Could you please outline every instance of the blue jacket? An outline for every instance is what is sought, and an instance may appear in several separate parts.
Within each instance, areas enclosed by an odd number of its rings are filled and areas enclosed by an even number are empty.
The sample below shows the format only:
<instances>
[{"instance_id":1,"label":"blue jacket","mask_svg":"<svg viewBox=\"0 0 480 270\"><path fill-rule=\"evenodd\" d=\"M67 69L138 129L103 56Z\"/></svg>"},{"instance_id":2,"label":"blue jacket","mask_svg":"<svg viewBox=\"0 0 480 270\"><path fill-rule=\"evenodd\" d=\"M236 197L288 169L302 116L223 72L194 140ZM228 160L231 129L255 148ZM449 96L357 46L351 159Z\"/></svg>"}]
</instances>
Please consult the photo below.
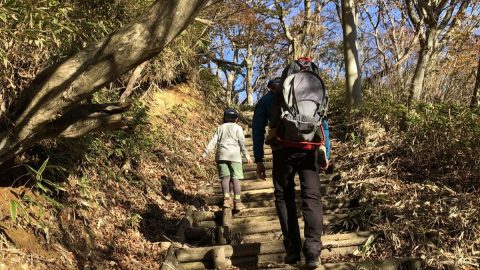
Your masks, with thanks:
<instances>
[{"instance_id":1,"label":"blue jacket","mask_svg":"<svg viewBox=\"0 0 480 270\"><path fill-rule=\"evenodd\" d=\"M270 123L272 119L272 107L275 100L276 96L273 92L269 92L261 98L258 102L255 109L252 124L252 129L253 147L255 162L263 162L264 155L264 151L265 129L268 123ZM328 126L328 122L325 118L322 123L325 135L325 140L326 154L328 159L330 159L330 143Z\"/></svg>"}]
</instances>

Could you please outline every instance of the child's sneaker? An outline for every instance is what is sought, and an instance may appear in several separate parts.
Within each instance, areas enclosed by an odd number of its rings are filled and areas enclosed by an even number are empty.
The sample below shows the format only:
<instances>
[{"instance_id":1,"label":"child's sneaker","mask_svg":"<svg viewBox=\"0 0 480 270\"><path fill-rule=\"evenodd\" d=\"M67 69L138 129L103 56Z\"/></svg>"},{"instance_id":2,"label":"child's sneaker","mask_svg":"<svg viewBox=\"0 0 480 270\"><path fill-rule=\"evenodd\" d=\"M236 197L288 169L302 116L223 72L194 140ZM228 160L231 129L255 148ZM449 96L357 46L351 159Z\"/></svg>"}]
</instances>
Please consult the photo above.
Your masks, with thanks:
<instances>
[{"instance_id":1,"label":"child's sneaker","mask_svg":"<svg viewBox=\"0 0 480 270\"><path fill-rule=\"evenodd\" d=\"M230 197L224 197L223 207L226 208L232 208L233 203L233 199Z\"/></svg>"},{"instance_id":2,"label":"child's sneaker","mask_svg":"<svg viewBox=\"0 0 480 270\"><path fill-rule=\"evenodd\" d=\"M234 201L234 210L239 211L243 210L247 207L240 201L242 200L239 199L235 200Z\"/></svg>"}]
</instances>

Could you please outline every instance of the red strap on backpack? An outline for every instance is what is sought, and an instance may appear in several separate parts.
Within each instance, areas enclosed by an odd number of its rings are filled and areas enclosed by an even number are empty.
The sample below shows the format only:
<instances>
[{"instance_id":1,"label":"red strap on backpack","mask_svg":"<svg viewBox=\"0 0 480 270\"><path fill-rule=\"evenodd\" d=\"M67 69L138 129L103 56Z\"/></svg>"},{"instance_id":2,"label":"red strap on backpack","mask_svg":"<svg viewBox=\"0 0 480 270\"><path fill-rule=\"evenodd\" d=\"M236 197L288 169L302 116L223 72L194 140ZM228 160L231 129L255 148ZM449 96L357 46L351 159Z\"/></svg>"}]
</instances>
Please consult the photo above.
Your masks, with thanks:
<instances>
[{"instance_id":1,"label":"red strap on backpack","mask_svg":"<svg viewBox=\"0 0 480 270\"><path fill-rule=\"evenodd\" d=\"M299 61L303 61L301 60L308 62L312 62L312 58L308 57L302 57L298 58Z\"/></svg>"},{"instance_id":2,"label":"red strap on backpack","mask_svg":"<svg viewBox=\"0 0 480 270\"><path fill-rule=\"evenodd\" d=\"M324 145L325 141L325 134L322 126L321 130L322 134L322 141L317 143L315 142L298 142L281 139L278 135L277 133L276 138L278 145L290 148L292 148L304 150L313 150L317 147Z\"/></svg>"}]
</instances>

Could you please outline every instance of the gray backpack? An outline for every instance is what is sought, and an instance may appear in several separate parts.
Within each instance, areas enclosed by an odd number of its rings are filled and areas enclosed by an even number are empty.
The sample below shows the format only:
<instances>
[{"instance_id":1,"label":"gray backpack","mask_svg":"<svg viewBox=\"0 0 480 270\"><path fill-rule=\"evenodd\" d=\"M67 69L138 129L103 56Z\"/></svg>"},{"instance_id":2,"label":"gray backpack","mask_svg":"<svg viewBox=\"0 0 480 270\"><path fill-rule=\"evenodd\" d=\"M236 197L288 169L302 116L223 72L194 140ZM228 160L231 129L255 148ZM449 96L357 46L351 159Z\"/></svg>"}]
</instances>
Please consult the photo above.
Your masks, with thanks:
<instances>
[{"instance_id":1,"label":"gray backpack","mask_svg":"<svg viewBox=\"0 0 480 270\"><path fill-rule=\"evenodd\" d=\"M280 122L277 129L277 142L284 146L305 149L312 149L317 146L324 144L324 136L322 122L327 113L328 103L328 96L323 81L320 77L318 67L309 59L304 58L293 62L289 66L285 68L282 74L283 87L280 100Z\"/></svg>"}]
</instances>

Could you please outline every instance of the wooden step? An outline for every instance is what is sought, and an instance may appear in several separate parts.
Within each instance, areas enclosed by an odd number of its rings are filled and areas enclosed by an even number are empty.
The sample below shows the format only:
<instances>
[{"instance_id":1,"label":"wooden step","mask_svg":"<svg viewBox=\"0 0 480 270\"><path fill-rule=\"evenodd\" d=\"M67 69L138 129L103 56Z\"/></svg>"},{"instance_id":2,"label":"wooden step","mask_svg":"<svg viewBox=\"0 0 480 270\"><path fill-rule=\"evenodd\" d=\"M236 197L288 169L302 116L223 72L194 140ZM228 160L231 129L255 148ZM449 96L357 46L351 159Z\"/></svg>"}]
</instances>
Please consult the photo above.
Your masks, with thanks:
<instances>
[{"instance_id":1,"label":"wooden step","mask_svg":"<svg viewBox=\"0 0 480 270\"><path fill-rule=\"evenodd\" d=\"M275 207L262 207L260 208L249 208L233 214L233 219L240 218L256 217L267 216L273 216L277 218L277 213ZM220 220L222 211L213 212L211 211L195 211L193 214L193 226L197 226L199 222L211 220ZM356 210L356 208L340 208L338 209L334 209L332 210L328 209L324 209L324 214L342 214ZM300 214L301 212L300 208L296 209Z\"/></svg>"},{"instance_id":2,"label":"wooden step","mask_svg":"<svg viewBox=\"0 0 480 270\"><path fill-rule=\"evenodd\" d=\"M244 192L241 197L244 204L248 204L252 203L252 206L246 206L251 209L253 205L260 205L254 207L259 207L274 206L274 196L273 192L269 192L257 193ZM203 198L206 204L211 205L217 205L222 206L224 198L222 194L212 195ZM331 203L328 203L335 200L328 198L328 202L326 198L322 198L324 205L324 209L329 207L325 207ZM296 199L297 203L301 203L301 200L298 193ZM350 199L341 199L336 201L344 201L342 202L350 201ZM349 206L350 208L350 203Z\"/></svg>"},{"instance_id":3,"label":"wooden step","mask_svg":"<svg viewBox=\"0 0 480 270\"><path fill-rule=\"evenodd\" d=\"M268 146L269 147L264 147L264 155L271 155L272 153L272 149ZM253 147L251 146L247 146L247 149L250 155L253 156Z\"/></svg>"},{"instance_id":4,"label":"wooden step","mask_svg":"<svg viewBox=\"0 0 480 270\"><path fill-rule=\"evenodd\" d=\"M257 255L238 257L231 257L226 259L226 265L231 265L237 267L257 266L266 263L282 263L285 253L283 252L281 253L263 254ZM333 248L329 250L324 250L321 254L321 258L324 259L335 257L345 256L353 254L357 249L354 245L349 247L345 247ZM188 262L181 262L179 266L186 270L208 269L212 269L213 265L211 260L202 260L204 261ZM210 254L204 256L208 257L212 256ZM371 269L377 269L375 268L368 268Z\"/></svg>"},{"instance_id":5,"label":"wooden step","mask_svg":"<svg viewBox=\"0 0 480 270\"><path fill-rule=\"evenodd\" d=\"M242 192L241 199L243 203L255 202L266 201L270 201L275 199L274 192L274 188L267 189L255 190L246 191ZM204 199L208 205L216 205L223 206L224 195L220 192L208 196L210 197ZM321 194L330 194L327 192L334 190L334 187L330 187L326 185L320 186ZM301 189L299 185L295 187L296 199L301 201ZM329 192L332 193L334 192Z\"/></svg>"},{"instance_id":6,"label":"wooden step","mask_svg":"<svg viewBox=\"0 0 480 270\"><path fill-rule=\"evenodd\" d=\"M282 253L268 254L262 254L254 256L242 257L234 257L230 260L232 260L232 265L237 267L242 266L256 266L254 265L270 262L274 262L279 263L283 262L283 260L286 254L283 251ZM332 249L322 251L320 257L323 259L328 259L326 258L345 256L351 255L359 248L356 246L350 246L346 247L330 248Z\"/></svg>"},{"instance_id":7,"label":"wooden step","mask_svg":"<svg viewBox=\"0 0 480 270\"><path fill-rule=\"evenodd\" d=\"M257 166L258 165L254 163L250 164L245 163L244 165L243 163L243 169L244 173L250 171L256 171ZM269 162L264 162L265 169L268 170L273 168L273 162L271 161L267 161Z\"/></svg>"},{"instance_id":8,"label":"wooden step","mask_svg":"<svg viewBox=\"0 0 480 270\"><path fill-rule=\"evenodd\" d=\"M279 224L278 217L274 217L272 216L270 221L258 221L254 220L248 221L248 218L243 222L240 218L239 221L245 223L237 223L235 219L231 222L235 225L230 226L230 239L236 239L236 242L257 242L264 241L267 239L273 240L282 238L281 229ZM214 231L216 224L220 224L220 221L208 220L195 223L196 227L189 228L185 232L186 238L190 241L197 241L209 235ZM341 213L335 214L334 213L324 214L324 232L330 232L329 226L334 225L338 228L336 225L342 225L349 219L349 215L345 212ZM302 236L304 223L302 217L298 221ZM201 225L206 227L196 226ZM352 229L350 226L348 229Z\"/></svg>"},{"instance_id":9,"label":"wooden step","mask_svg":"<svg viewBox=\"0 0 480 270\"><path fill-rule=\"evenodd\" d=\"M254 217L250 216L246 217L236 217L232 219L232 225L249 225L254 226L254 225L259 223L270 222L274 223L279 222L278 220L278 216L276 215L272 215L268 216L260 216ZM351 216L347 213L333 213L331 214L324 214L324 224L329 224L333 222L336 222L340 220L344 220ZM302 213L301 211L297 211L297 215L300 219L302 217Z\"/></svg>"},{"instance_id":10,"label":"wooden step","mask_svg":"<svg viewBox=\"0 0 480 270\"><path fill-rule=\"evenodd\" d=\"M230 233L233 234L245 235L265 233L278 231L282 231L281 230L280 224L278 220L262 221L257 221L253 220L249 222L235 224L230 227ZM348 215L324 215L324 226L327 226L333 223L343 222ZM300 229L304 229L304 224L303 219L299 219L298 222Z\"/></svg>"},{"instance_id":11,"label":"wooden step","mask_svg":"<svg viewBox=\"0 0 480 270\"><path fill-rule=\"evenodd\" d=\"M243 173L244 178L241 180L260 180L257 178L256 171L248 171ZM272 171L270 170L266 170L266 176L269 178L273 177L272 176Z\"/></svg>"},{"instance_id":12,"label":"wooden step","mask_svg":"<svg viewBox=\"0 0 480 270\"><path fill-rule=\"evenodd\" d=\"M237 234L231 234L231 238L232 242L237 243L259 243L267 241L279 240L283 239L283 235L281 230L277 230L277 231L258 233L252 234L243 234L245 235ZM304 230L303 225L300 229L300 235L304 235ZM331 231L330 234L326 234L327 235L333 235ZM324 226L325 229L327 226ZM327 247L329 246L324 246Z\"/></svg>"},{"instance_id":13,"label":"wooden step","mask_svg":"<svg viewBox=\"0 0 480 270\"><path fill-rule=\"evenodd\" d=\"M273 155L271 154L264 154L264 159L263 157L264 162L272 161L273 159ZM250 158L251 156L252 161L254 161L254 156L253 152L249 152ZM242 162L243 164L247 164L247 160L244 158L242 158Z\"/></svg>"},{"instance_id":14,"label":"wooden step","mask_svg":"<svg viewBox=\"0 0 480 270\"><path fill-rule=\"evenodd\" d=\"M323 205L323 209L328 209L345 208L354 207L358 205L358 199L332 199L326 200L322 198ZM251 196L248 198L242 199L247 208L268 207L275 206L275 202L272 196L269 200L265 200L262 196L258 197ZM223 205L223 196L217 196L213 196L206 198L202 199L209 205ZM297 199L297 204L301 204L301 200Z\"/></svg>"},{"instance_id":15,"label":"wooden step","mask_svg":"<svg viewBox=\"0 0 480 270\"><path fill-rule=\"evenodd\" d=\"M276 229L268 232L260 232L247 234L239 231L229 231L228 238L234 243L259 243L269 241L281 240L283 237L282 231L280 229ZM193 241L201 239L201 234L207 232L212 231L212 228L197 228L189 231L188 235L188 239ZM300 229L300 235L304 235L304 229L302 225ZM324 226L327 227L327 225Z\"/></svg>"},{"instance_id":16,"label":"wooden step","mask_svg":"<svg viewBox=\"0 0 480 270\"><path fill-rule=\"evenodd\" d=\"M422 265L422 260L418 258L395 258L391 259L379 260L374 261L354 262L344 262L323 264L315 270L355 270L359 269L366 270L420 270L424 269ZM252 264L253 266L257 266L257 269L282 270L299 270L304 269L303 262L296 265L286 265L281 267L273 268L271 266L271 262L262 263ZM203 261L199 262L181 263L181 265L186 270L199 270L214 269L213 264L209 261ZM228 267L231 267L232 261L233 260L227 259ZM234 263L240 263L238 260L234 259Z\"/></svg>"},{"instance_id":17,"label":"wooden step","mask_svg":"<svg viewBox=\"0 0 480 270\"><path fill-rule=\"evenodd\" d=\"M272 160L273 158L273 154L271 149L265 149L264 152L264 161L268 159L268 160ZM254 156L254 152L251 150L248 151L249 154L253 161Z\"/></svg>"},{"instance_id":18,"label":"wooden step","mask_svg":"<svg viewBox=\"0 0 480 270\"><path fill-rule=\"evenodd\" d=\"M419 270L424 269L422 265L422 260L418 258L392 258L388 259L380 260L357 262L347 262L331 263L323 264L315 270L355 270L359 269L366 270L400 270L398 269L407 270ZM267 269L274 270L302 269L302 265L297 266L293 265L287 265L280 268L269 268ZM262 268L260 264L260 268Z\"/></svg>"},{"instance_id":19,"label":"wooden step","mask_svg":"<svg viewBox=\"0 0 480 270\"><path fill-rule=\"evenodd\" d=\"M273 215L277 216L276 208L274 206L272 207L248 208L241 211L237 213L234 213L233 218L252 217L258 216ZM357 210L357 208L341 208L325 209L325 206L323 210L324 214L341 214ZM301 204L297 204L297 211L301 211L300 208Z\"/></svg>"},{"instance_id":20,"label":"wooden step","mask_svg":"<svg viewBox=\"0 0 480 270\"><path fill-rule=\"evenodd\" d=\"M272 188L258 189L249 189L245 190L245 189L242 185L242 199L247 199L253 197L258 197L270 200L270 199L274 198L274 191L273 184L271 184ZM321 194L334 194L337 189L337 187L336 186L328 185L322 185L320 186ZM214 190L212 187L210 194L211 192L211 196L218 196L223 198L223 194L220 188L216 188ZM298 183L295 187L295 190L298 198L300 198L301 187Z\"/></svg>"},{"instance_id":21,"label":"wooden step","mask_svg":"<svg viewBox=\"0 0 480 270\"><path fill-rule=\"evenodd\" d=\"M215 246L211 247L191 248L179 249L175 252L177 260L180 262L189 262L205 260L206 256L213 249L221 247L224 248L226 257L245 257L270 254L280 254L284 252L284 248L282 239L277 241L268 241L260 243L254 243L231 245ZM371 235L369 232L357 232L353 233L326 235L321 237L324 248L322 253L325 253L329 249L345 247L356 247L366 242Z\"/></svg>"},{"instance_id":22,"label":"wooden step","mask_svg":"<svg viewBox=\"0 0 480 270\"><path fill-rule=\"evenodd\" d=\"M358 205L358 199L349 199L345 200L339 200L323 201L323 208L326 209L330 209L345 208L354 207ZM272 200L270 201L251 201L244 203L248 208L263 207L267 207L274 206L274 201ZM297 203L301 204L300 200L297 200Z\"/></svg>"},{"instance_id":23,"label":"wooden step","mask_svg":"<svg viewBox=\"0 0 480 270\"><path fill-rule=\"evenodd\" d=\"M248 146L253 146L253 140L250 138L249 138L245 140L245 145ZM271 146L264 144L263 147L264 145L264 149Z\"/></svg>"},{"instance_id":24,"label":"wooden step","mask_svg":"<svg viewBox=\"0 0 480 270\"><path fill-rule=\"evenodd\" d=\"M252 180L261 181L265 181L262 179L257 178L256 171L246 171L248 172L244 172L244 178L241 180L248 180L246 181ZM328 174L328 179L331 180L336 180L340 179L340 175L338 174ZM272 174L272 170L266 170L266 172L265 172L267 177L265 180L268 180L271 181ZM299 178L298 174L295 175L295 180L298 180ZM322 175L326 175L322 172L318 174L322 177Z\"/></svg>"},{"instance_id":25,"label":"wooden step","mask_svg":"<svg viewBox=\"0 0 480 270\"><path fill-rule=\"evenodd\" d=\"M232 221L233 225L232 230L235 231L239 231L242 233L247 234L269 232L273 230L280 230L279 222L277 216L259 216L261 217L256 217L234 218ZM325 226L334 223L342 222L350 216L347 214L326 214L323 218ZM210 220L208 221L203 221L196 224L199 227L212 228L220 224L214 220ZM303 220L299 220L299 224L303 224ZM297 212L299 217L301 216L301 212ZM302 227L303 225L299 226Z\"/></svg>"},{"instance_id":26,"label":"wooden step","mask_svg":"<svg viewBox=\"0 0 480 270\"><path fill-rule=\"evenodd\" d=\"M247 191L257 190L261 190L271 188L273 188L273 180L270 178L264 179L266 180L259 179L255 181L251 181L249 180L245 181L241 181L242 192ZM322 186L330 184L334 182L339 179L339 175L335 174L325 175L327 174L320 174L320 180ZM211 187L207 187L206 190L209 193L214 193L221 194L220 182L217 186ZM294 178L296 186L300 186L300 181L298 175Z\"/></svg>"}]
</instances>

